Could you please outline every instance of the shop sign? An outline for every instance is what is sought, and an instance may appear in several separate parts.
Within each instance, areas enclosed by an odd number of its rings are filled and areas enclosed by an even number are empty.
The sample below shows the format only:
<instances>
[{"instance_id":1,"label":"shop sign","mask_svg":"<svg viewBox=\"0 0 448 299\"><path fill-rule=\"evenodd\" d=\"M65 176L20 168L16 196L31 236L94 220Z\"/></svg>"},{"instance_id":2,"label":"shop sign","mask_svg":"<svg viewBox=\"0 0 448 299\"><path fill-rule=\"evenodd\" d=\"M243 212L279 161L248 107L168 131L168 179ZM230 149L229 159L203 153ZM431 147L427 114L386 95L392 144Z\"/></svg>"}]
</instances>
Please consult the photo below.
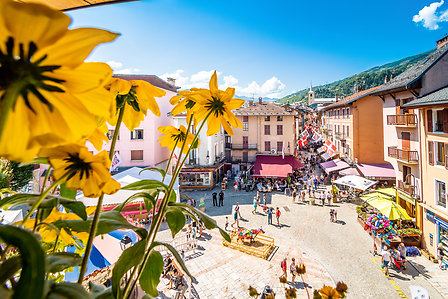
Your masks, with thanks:
<instances>
[{"instance_id":1,"label":"shop sign","mask_svg":"<svg viewBox=\"0 0 448 299\"><path fill-rule=\"evenodd\" d=\"M448 230L448 223L435 216L434 219L436 224L443 228L443 229Z\"/></svg>"},{"instance_id":2,"label":"shop sign","mask_svg":"<svg viewBox=\"0 0 448 299\"><path fill-rule=\"evenodd\" d=\"M427 209L426 210L426 219L431 222L434 223L434 213Z\"/></svg>"}]
</instances>

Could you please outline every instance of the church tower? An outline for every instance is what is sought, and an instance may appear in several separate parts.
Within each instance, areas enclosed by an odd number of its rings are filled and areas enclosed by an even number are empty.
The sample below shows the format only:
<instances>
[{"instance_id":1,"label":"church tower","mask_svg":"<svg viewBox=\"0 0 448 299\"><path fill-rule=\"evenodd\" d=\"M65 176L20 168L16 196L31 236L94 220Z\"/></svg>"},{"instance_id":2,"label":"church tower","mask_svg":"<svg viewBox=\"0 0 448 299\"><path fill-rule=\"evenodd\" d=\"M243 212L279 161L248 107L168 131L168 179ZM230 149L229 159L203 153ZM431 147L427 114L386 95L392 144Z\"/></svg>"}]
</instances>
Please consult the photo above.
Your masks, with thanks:
<instances>
[{"instance_id":1,"label":"church tower","mask_svg":"<svg viewBox=\"0 0 448 299\"><path fill-rule=\"evenodd\" d=\"M313 90L312 89L312 83L310 83L310 89L308 93L308 105L310 106L314 103L315 95Z\"/></svg>"}]
</instances>

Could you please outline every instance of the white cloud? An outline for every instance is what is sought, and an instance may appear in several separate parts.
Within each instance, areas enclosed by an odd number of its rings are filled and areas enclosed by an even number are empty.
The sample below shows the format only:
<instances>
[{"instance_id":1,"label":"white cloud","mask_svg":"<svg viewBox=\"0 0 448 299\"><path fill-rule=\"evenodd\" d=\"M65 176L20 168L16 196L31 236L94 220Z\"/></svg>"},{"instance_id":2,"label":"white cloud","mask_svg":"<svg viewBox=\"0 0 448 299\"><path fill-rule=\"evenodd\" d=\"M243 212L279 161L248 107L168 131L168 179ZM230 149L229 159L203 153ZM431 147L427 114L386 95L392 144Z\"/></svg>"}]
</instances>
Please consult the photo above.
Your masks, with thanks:
<instances>
[{"instance_id":1,"label":"white cloud","mask_svg":"<svg viewBox=\"0 0 448 299\"><path fill-rule=\"evenodd\" d=\"M448 21L448 10L441 13L437 13L438 8L444 4L444 0L439 1L441 2L435 2L421 9L418 14L413 16L413 21L416 23L423 22L423 27L427 28L431 30L435 30L439 28L438 23Z\"/></svg>"},{"instance_id":2,"label":"white cloud","mask_svg":"<svg viewBox=\"0 0 448 299\"><path fill-rule=\"evenodd\" d=\"M106 63L114 70L115 70L122 67L124 65L120 62L114 61L107 61Z\"/></svg>"},{"instance_id":3,"label":"white cloud","mask_svg":"<svg viewBox=\"0 0 448 299\"><path fill-rule=\"evenodd\" d=\"M274 76L260 84L254 81L244 87L239 85L239 80L235 77L231 75L226 75L222 77L220 72L218 72L218 82L219 88L223 90L229 87L234 87L236 90L236 95L244 96L267 97L279 97L287 86ZM201 71L191 75L190 76L186 75L184 70L176 70L175 72L162 74L160 77L165 80L170 77L176 79L176 85L181 87L181 89L189 89L193 87L200 88L208 88L209 81L214 71Z\"/></svg>"},{"instance_id":4,"label":"white cloud","mask_svg":"<svg viewBox=\"0 0 448 299\"><path fill-rule=\"evenodd\" d=\"M140 69L136 68L127 68L123 69L119 69L115 71L114 69L114 73L119 74L137 74L141 72Z\"/></svg>"}]
</instances>

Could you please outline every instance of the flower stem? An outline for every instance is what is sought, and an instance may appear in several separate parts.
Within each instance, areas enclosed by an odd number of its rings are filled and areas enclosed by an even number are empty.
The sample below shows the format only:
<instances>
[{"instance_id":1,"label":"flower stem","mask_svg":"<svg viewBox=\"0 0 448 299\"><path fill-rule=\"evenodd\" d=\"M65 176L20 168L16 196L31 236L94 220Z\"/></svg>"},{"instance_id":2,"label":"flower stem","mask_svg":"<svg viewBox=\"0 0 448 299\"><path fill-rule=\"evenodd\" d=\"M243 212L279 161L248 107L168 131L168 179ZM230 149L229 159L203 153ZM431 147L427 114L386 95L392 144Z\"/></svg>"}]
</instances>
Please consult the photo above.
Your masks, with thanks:
<instances>
[{"instance_id":1,"label":"flower stem","mask_svg":"<svg viewBox=\"0 0 448 299\"><path fill-rule=\"evenodd\" d=\"M176 140L173 150L171 152L170 157L167 164L165 171L165 175L163 177L162 182L162 184L164 180L169 169L170 164L176 148L178 141L179 140Z\"/></svg>"},{"instance_id":2,"label":"flower stem","mask_svg":"<svg viewBox=\"0 0 448 299\"><path fill-rule=\"evenodd\" d=\"M129 280L125 287L124 292L124 298L129 299L129 298L147 263L151 252L151 250L147 250L151 247L150 246L154 241L163 219L165 210L168 204L169 200L176 178L179 174L182 167L191 150L190 146L181 164L180 163L180 156L177 162L173 176L168 187L168 191L165 195L161 203L161 206L156 216L156 220L151 224L150 230L147 237L146 247L146 251L140 266L134 267ZM206 117L196 133L192 144L195 143L207 119L211 113L211 111ZM193 117L191 117L187 129L186 137L181 149L180 153L182 153L187 141L188 134ZM133 278L137 272L135 280Z\"/></svg>"},{"instance_id":3,"label":"flower stem","mask_svg":"<svg viewBox=\"0 0 448 299\"><path fill-rule=\"evenodd\" d=\"M21 90L23 86L26 82L24 80L21 80L14 82L7 88L5 93L4 94L0 103L0 141L2 136L3 131L5 128L8 117L8 115L10 111L14 106L16 102ZM9 141L5 141L3 142L7 142Z\"/></svg>"},{"instance_id":4,"label":"flower stem","mask_svg":"<svg viewBox=\"0 0 448 299\"><path fill-rule=\"evenodd\" d=\"M77 283L80 284L82 283L87 267L88 259L89 259L93 244L93 240L95 237L100 215L102 207L103 197L104 199L104 193L98 198L97 207L95 213L93 217L92 224L89 233L89 237L87 242L85 251L80 269L79 275ZM109 152L109 157L111 161L113 159L116 142L119 136L119 132L123 117L126 105L119 109L119 113L113 137L111 141L111 144Z\"/></svg>"}]
</instances>

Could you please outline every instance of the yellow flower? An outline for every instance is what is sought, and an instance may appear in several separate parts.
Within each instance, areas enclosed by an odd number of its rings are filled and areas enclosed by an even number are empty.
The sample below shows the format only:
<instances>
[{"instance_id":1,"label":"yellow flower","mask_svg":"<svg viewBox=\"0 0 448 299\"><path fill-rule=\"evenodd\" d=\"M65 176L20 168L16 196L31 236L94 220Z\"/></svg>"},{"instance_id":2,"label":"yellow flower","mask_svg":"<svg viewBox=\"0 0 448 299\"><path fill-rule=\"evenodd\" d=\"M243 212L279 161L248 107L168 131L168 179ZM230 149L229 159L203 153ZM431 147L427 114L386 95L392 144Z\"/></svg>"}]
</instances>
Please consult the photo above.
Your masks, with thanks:
<instances>
[{"instance_id":1,"label":"yellow flower","mask_svg":"<svg viewBox=\"0 0 448 299\"><path fill-rule=\"evenodd\" d=\"M114 78L108 86L109 90L116 95L117 109L119 109L126 105L124 112L122 121L128 129L132 131L139 126L141 121L144 119L149 109L155 115L160 117L160 111L155 97L162 97L167 93L164 91L143 80L134 80L128 81L118 78ZM118 119L117 114L110 124L115 125Z\"/></svg>"},{"instance_id":2,"label":"yellow flower","mask_svg":"<svg viewBox=\"0 0 448 299\"><path fill-rule=\"evenodd\" d=\"M176 106L172 109L171 114L174 115L178 115L186 111L187 112L187 116L186 120L188 124L190 122L190 118L194 115L194 111L198 110L199 105L196 105L196 101L194 97L196 89L191 89L194 91L182 91L178 92L178 95L174 96L170 99L170 103ZM197 123L196 119L193 119L193 124L195 128L197 124Z\"/></svg>"},{"instance_id":3,"label":"yellow flower","mask_svg":"<svg viewBox=\"0 0 448 299\"><path fill-rule=\"evenodd\" d=\"M72 231L65 228L60 230L59 236L59 240L69 245L73 245L76 244L76 240L72 236L77 237L80 241L86 242L88 238L89 234L85 232L78 232ZM50 224L56 221L61 220L80 220L80 217L73 213L63 213L56 210L58 209L53 209L50 214L46 219L41 222L45 223ZM57 231L50 226L46 225L40 225L38 230L44 242L50 243L55 241L57 237ZM23 225L29 229L33 229L36 219L27 219ZM85 210L88 215L93 212L91 208L95 209L97 207L90 207Z\"/></svg>"},{"instance_id":4,"label":"yellow flower","mask_svg":"<svg viewBox=\"0 0 448 299\"><path fill-rule=\"evenodd\" d=\"M25 3L9 0L1 0L0 6L0 156L17 161L27 161L33 159L41 147L50 147L84 139L93 133L96 127L95 116L110 118L115 109L115 97L103 87L110 81L112 70L106 63L84 63L85 59L97 45L115 40L118 34L96 28L80 28L69 30L70 17L45 5L36 3Z\"/></svg>"},{"instance_id":5,"label":"yellow flower","mask_svg":"<svg viewBox=\"0 0 448 299\"><path fill-rule=\"evenodd\" d=\"M192 89L192 96L196 100L194 115L195 118L198 122L204 119L208 116L207 121L207 128L208 126L207 134L208 136L216 134L219 131L221 124L229 135L233 135L232 127L238 127L242 128L242 124L231 111L240 107L244 104L245 101L241 99L233 98L235 93L235 89L230 87L223 91L218 89L216 70L209 81L209 90L205 89Z\"/></svg>"},{"instance_id":6,"label":"yellow flower","mask_svg":"<svg viewBox=\"0 0 448 299\"><path fill-rule=\"evenodd\" d=\"M85 197L99 197L101 193L110 194L117 192L120 188L120 184L111 177L109 170L111 162L106 151L102 151L94 156L85 146L74 144L70 144L51 148L40 150L39 157L48 157L51 166L54 167L53 176L56 181L61 178L69 172L70 173L65 180L66 187L72 189L81 189Z\"/></svg>"},{"instance_id":7,"label":"yellow flower","mask_svg":"<svg viewBox=\"0 0 448 299\"><path fill-rule=\"evenodd\" d=\"M182 145L186 139L186 145L183 150L183 153L186 154L194 139L194 134L189 133L187 137L187 130L182 124L178 129L172 126L159 127L158 129L160 133L165 134L157 140L160 141L161 146L166 147L171 151L172 151L176 145L178 148L182 148ZM195 148L201 143L197 139L197 144Z\"/></svg>"},{"instance_id":8,"label":"yellow flower","mask_svg":"<svg viewBox=\"0 0 448 299\"><path fill-rule=\"evenodd\" d=\"M336 291L337 290L329 286L324 285L319 291L319 292L324 299L331 299L342 298L341 294Z\"/></svg>"}]
</instances>

